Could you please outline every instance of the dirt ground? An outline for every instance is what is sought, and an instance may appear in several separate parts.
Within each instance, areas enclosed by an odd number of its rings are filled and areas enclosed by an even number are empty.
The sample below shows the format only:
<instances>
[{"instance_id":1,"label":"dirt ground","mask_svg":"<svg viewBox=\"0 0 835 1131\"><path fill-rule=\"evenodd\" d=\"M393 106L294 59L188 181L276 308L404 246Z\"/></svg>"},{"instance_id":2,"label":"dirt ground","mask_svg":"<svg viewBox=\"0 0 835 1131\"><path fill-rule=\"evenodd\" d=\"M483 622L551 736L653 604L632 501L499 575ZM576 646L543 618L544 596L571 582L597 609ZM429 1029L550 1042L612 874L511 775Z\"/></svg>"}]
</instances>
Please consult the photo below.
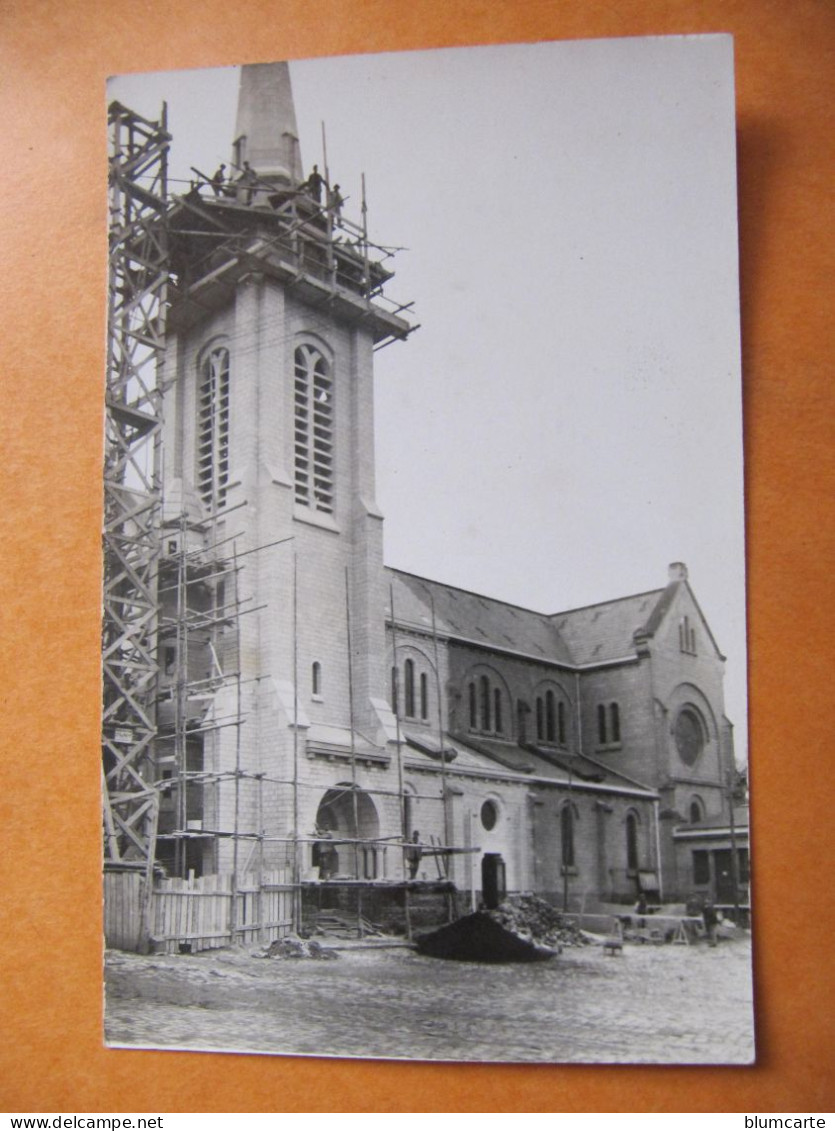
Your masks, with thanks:
<instances>
[{"instance_id":1,"label":"dirt ground","mask_svg":"<svg viewBox=\"0 0 835 1131\"><path fill-rule=\"evenodd\" d=\"M703 943L654 947L626 944L622 957L606 957L599 946L572 947L548 962L525 965L492 965L452 962L420 956L408 949L341 951L336 961L262 959L243 949L154 958L109 951L106 966L105 1041L112 1046L216 1050L361 1057L535 1062L745 1064L754 1060L750 940L742 937L710 949Z\"/></svg>"}]
</instances>

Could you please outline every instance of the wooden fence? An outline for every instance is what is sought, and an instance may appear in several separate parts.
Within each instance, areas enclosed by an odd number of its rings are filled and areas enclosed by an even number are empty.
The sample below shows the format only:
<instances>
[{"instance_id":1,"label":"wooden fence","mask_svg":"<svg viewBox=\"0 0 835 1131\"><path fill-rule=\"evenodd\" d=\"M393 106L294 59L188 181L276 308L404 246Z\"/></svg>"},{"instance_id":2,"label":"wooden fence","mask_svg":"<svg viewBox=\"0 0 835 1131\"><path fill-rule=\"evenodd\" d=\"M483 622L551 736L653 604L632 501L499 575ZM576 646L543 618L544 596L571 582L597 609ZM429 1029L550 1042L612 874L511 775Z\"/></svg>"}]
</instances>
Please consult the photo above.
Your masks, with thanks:
<instances>
[{"instance_id":1,"label":"wooden fence","mask_svg":"<svg viewBox=\"0 0 835 1131\"><path fill-rule=\"evenodd\" d=\"M106 946L131 951L142 950L142 898L144 886L144 879L140 872L113 872L105 871L104 876L104 930Z\"/></svg>"},{"instance_id":2,"label":"wooden fence","mask_svg":"<svg viewBox=\"0 0 835 1131\"><path fill-rule=\"evenodd\" d=\"M152 889L148 920L150 949L157 953L196 952L238 943L246 945L265 943L285 935L291 929L293 889L284 870L240 874L234 891L232 875L209 875L198 878L156 880ZM144 882L141 876L127 873L105 873L105 938L107 946L128 950L146 949L142 924L142 899Z\"/></svg>"}]
</instances>

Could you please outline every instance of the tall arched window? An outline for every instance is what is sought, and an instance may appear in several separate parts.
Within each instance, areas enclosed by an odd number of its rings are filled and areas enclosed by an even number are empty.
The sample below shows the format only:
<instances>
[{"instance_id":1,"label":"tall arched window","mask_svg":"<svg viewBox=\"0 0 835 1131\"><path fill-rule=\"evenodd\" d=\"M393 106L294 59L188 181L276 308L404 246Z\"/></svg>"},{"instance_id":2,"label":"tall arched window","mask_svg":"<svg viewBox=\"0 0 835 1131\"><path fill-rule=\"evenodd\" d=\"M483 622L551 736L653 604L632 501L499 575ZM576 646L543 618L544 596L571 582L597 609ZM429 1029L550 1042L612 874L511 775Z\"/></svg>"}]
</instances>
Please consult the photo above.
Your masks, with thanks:
<instances>
[{"instance_id":1,"label":"tall arched window","mask_svg":"<svg viewBox=\"0 0 835 1131\"><path fill-rule=\"evenodd\" d=\"M620 742L621 735L620 730L619 705L614 701L610 706L611 738L611 742L616 743Z\"/></svg>"},{"instance_id":2,"label":"tall arched window","mask_svg":"<svg viewBox=\"0 0 835 1131\"><path fill-rule=\"evenodd\" d=\"M502 707L502 699L500 687L495 687L493 691L493 725L495 732L500 734L503 730Z\"/></svg>"},{"instance_id":3,"label":"tall arched window","mask_svg":"<svg viewBox=\"0 0 835 1131\"><path fill-rule=\"evenodd\" d=\"M421 673L420 678L420 716L423 721L427 720L429 715L428 678L426 673Z\"/></svg>"},{"instance_id":4,"label":"tall arched window","mask_svg":"<svg viewBox=\"0 0 835 1131\"><path fill-rule=\"evenodd\" d=\"M229 475L229 376L230 372L229 351L225 346L219 346L209 352L200 365L198 395L197 478L198 489L204 503L209 507L221 507L225 504Z\"/></svg>"},{"instance_id":5,"label":"tall arched window","mask_svg":"<svg viewBox=\"0 0 835 1131\"><path fill-rule=\"evenodd\" d=\"M558 741L561 746L566 745L566 714L564 701L559 700L557 707Z\"/></svg>"},{"instance_id":6,"label":"tall arched window","mask_svg":"<svg viewBox=\"0 0 835 1131\"><path fill-rule=\"evenodd\" d=\"M407 717L415 717L415 693L414 662L410 659L406 659L404 667L404 709Z\"/></svg>"},{"instance_id":7,"label":"tall arched window","mask_svg":"<svg viewBox=\"0 0 835 1131\"><path fill-rule=\"evenodd\" d=\"M575 863L574 822L574 815L570 804L566 804L561 811L560 819L561 846L563 867L573 867Z\"/></svg>"},{"instance_id":8,"label":"tall arched window","mask_svg":"<svg viewBox=\"0 0 835 1131\"><path fill-rule=\"evenodd\" d=\"M295 503L326 513L332 513L334 492L333 473L333 384L329 365L323 354L312 345L304 344L295 349Z\"/></svg>"},{"instance_id":9,"label":"tall arched window","mask_svg":"<svg viewBox=\"0 0 835 1131\"><path fill-rule=\"evenodd\" d=\"M315 696L321 696L322 692L322 670L320 662L316 661L312 664L311 675L312 694Z\"/></svg>"},{"instance_id":10,"label":"tall arched window","mask_svg":"<svg viewBox=\"0 0 835 1131\"><path fill-rule=\"evenodd\" d=\"M546 691L545 700L545 723L546 741L552 743L556 741L555 699L554 692L550 689Z\"/></svg>"},{"instance_id":11,"label":"tall arched window","mask_svg":"<svg viewBox=\"0 0 835 1131\"><path fill-rule=\"evenodd\" d=\"M597 708L598 742L600 746L619 744L621 740L621 729L619 707L618 703L614 702L607 704L599 704Z\"/></svg>"},{"instance_id":12,"label":"tall arched window","mask_svg":"<svg viewBox=\"0 0 835 1131\"><path fill-rule=\"evenodd\" d=\"M544 706L542 697L537 697L536 704L536 733L538 741L544 741L545 735Z\"/></svg>"},{"instance_id":13,"label":"tall arched window","mask_svg":"<svg viewBox=\"0 0 835 1131\"><path fill-rule=\"evenodd\" d=\"M638 820L636 814L631 812L627 815L626 822L626 835L627 869L636 873L639 867L638 834Z\"/></svg>"},{"instance_id":14,"label":"tall arched window","mask_svg":"<svg viewBox=\"0 0 835 1131\"><path fill-rule=\"evenodd\" d=\"M469 727L474 730L477 729L478 723L477 700L477 694L475 682L470 682L468 690L469 696Z\"/></svg>"},{"instance_id":15,"label":"tall arched window","mask_svg":"<svg viewBox=\"0 0 835 1131\"><path fill-rule=\"evenodd\" d=\"M481 676L479 681L480 693L480 711L481 715L480 722L482 731L489 731L491 723L490 685L487 676Z\"/></svg>"}]
</instances>

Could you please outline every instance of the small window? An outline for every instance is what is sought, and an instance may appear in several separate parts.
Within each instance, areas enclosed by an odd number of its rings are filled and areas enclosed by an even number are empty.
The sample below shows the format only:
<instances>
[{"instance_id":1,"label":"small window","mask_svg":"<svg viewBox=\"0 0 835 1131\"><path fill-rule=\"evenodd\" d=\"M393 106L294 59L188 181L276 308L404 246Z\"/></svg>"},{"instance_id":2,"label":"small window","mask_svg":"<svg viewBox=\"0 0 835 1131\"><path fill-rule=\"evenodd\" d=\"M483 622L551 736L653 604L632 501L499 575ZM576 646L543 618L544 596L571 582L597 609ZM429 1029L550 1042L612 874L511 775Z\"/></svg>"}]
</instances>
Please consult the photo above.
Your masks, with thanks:
<instances>
[{"instance_id":1,"label":"small window","mask_svg":"<svg viewBox=\"0 0 835 1131\"><path fill-rule=\"evenodd\" d=\"M166 645L164 651L164 666L165 674L169 675L173 674L176 661L176 648L171 645Z\"/></svg>"},{"instance_id":2,"label":"small window","mask_svg":"<svg viewBox=\"0 0 835 1131\"><path fill-rule=\"evenodd\" d=\"M696 635L695 630L690 623L688 616L685 616L679 624L679 635L680 651L694 655L697 653L696 645Z\"/></svg>"},{"instance_id":3,"label":"small window","mask_svg":"<svg viewBox=\"0 0 835 1131\"><path fill-rule=\"evenodd\" d=\"M542 697L537 697L536 704L536 732L538 741L544 741L545 736L544 703Z\"/></svg>"},{"instance_id":4,"label":"small window","mask_svg":"<svg viewBox=\"0 0 835 1131\"><path fill-rule=\"evenodd\" d=\"M420 716L423 721L427 720L429 715L428 678L426 673L421 673L420 678Z\"/></svg>"},{"instance_id":5,"label":"small window","mask_svg":"<svg viewBox=\"0 0 835 1131\"><path fill-rule=\"evenodd\" d=\"M480 816L482 825L486 831L490 831L495 828L498 821L499 813L498 805L493 800L487 800L482 804Z\"/></svg>"},{"instance_id":6,"label":"small window","mask_svg":"<svg viewBox=\"0 0 835 1131\"><path fill-rule=\"evenodd\" d=\"M601 746L607 744L607 729L606 710L605 705L599 704L597 709L598 725L598 741Z\"/></svg>"},{"instance_id":7,"label":"small window","mask_svg":"<svg viewBox=\"0 0 835 1131\"><path fill-rule=\"evenodd\" d=\"M566 717L565 704L561 699L558 704L557 711L558 739L560 746L566 746Z\"/></svg>"},{"instance_id":8,"label":"small window","mask_svg":"<svg viewBox=\"0 0 835 1131\"><path fill-rule=\"evenodd\" d=\"M689 813L689 819L691 823L698 823L704 818L704 809L700 799L695 798L690 802Z\"/></svg>"},{"instance_id":9,"label":"small window","mask_svg":"<svg viewBox=\"0 0 835 1131\"><path fill-rule=\"evenodd\" d=\"M315 696L321 696L322 692L322 671L320 663L317 661L312 664L311 675L312 694Z\"/></svg>"},{"instance_id":10,"label":"small window","mask_svg":"<svg viewBox=\"0 0 835 1131\"><path fill-rule=\"evenodd\" d=\"M470 682L469 687L469 721L470 729L477 730L477 696L475 682Z\"/></svg>"},{"instance_id":11,"label":"small window","mask_svg":"<svg viewBox=\"0 0 835 1131\"><path fill-rule=\"evenodd\" d=\"M398 700L398 690L397 667L392 665L391 672L391 703L394 713L397 714L399 709Z\"/></svg>"}]
</instances>

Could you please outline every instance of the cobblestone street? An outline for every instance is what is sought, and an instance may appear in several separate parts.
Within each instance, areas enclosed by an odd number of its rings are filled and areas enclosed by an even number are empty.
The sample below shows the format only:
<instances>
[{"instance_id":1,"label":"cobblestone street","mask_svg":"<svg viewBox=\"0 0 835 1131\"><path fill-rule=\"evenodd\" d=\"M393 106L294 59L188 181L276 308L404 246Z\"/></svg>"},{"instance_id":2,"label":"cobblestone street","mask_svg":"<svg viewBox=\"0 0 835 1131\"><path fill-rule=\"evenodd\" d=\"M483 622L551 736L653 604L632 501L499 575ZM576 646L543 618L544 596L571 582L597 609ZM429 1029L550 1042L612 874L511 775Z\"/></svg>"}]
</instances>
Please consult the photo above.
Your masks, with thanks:
<instances>
[{"instance_id":1,"label":"cobblestone street","mask_svg":"<svg viewBox=\"0 0 835 1131\"><path fill-rule=\"evenodd\" d=\"M258 959L243 950L218 951L196 956L140 956L110 951L107 962L106 1041L115 1046L444 1060L615 1063L750 1063L754 1057L750 942L742 938L709 950L705 945L651 947L626 944L623 957L605 957L598 946L570 948L550 962L527 965L490 965L448 962L419 956L408 950L342 950L338 961Z\"/></svg>"}]
</instances>

